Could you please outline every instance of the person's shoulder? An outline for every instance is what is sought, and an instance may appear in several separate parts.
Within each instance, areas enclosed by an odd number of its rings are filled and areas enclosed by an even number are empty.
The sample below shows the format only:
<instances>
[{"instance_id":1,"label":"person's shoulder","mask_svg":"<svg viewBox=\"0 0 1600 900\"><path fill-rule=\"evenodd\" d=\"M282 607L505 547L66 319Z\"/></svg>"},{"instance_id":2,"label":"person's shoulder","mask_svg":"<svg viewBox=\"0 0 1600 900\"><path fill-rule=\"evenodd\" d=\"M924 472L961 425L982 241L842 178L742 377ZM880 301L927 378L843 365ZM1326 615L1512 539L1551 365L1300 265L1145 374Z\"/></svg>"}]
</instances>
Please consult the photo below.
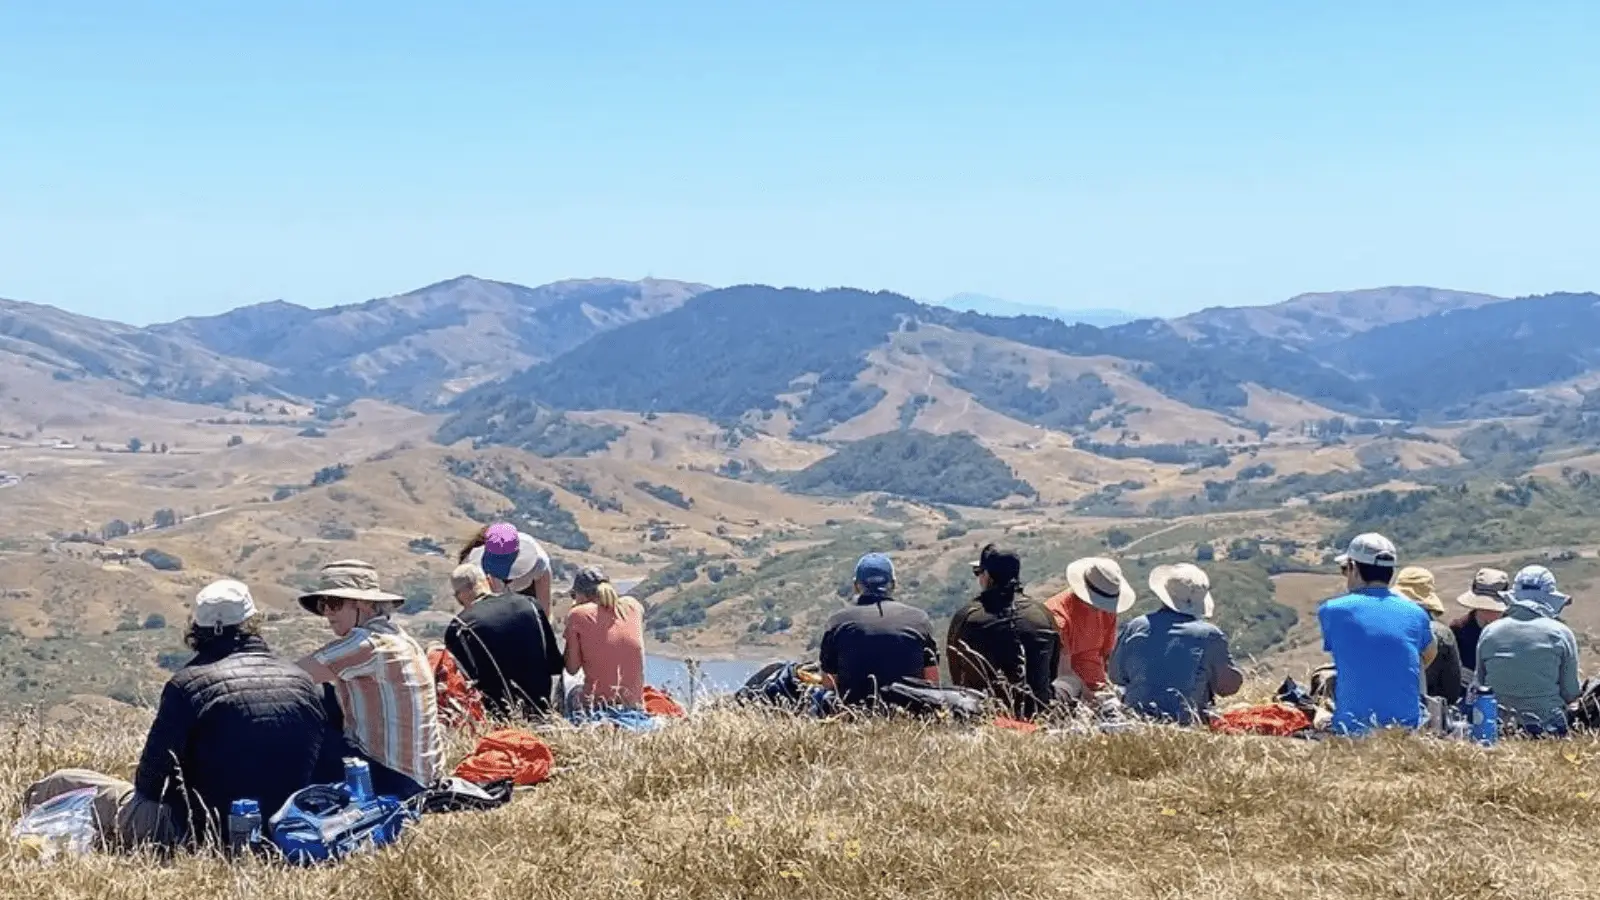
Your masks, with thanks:
<instances>
[{"instance_id":1,"label":"person's shoulder","mask_svg":"<svg viewBox=\"0 0 1600 900\"><path fill-rule=\"evenodd\" d=\"M908 618L931 622L931 618L927 612L921 608L897 599L883 600L883 605L900 615Z\"/></svg>"}]
</instances>

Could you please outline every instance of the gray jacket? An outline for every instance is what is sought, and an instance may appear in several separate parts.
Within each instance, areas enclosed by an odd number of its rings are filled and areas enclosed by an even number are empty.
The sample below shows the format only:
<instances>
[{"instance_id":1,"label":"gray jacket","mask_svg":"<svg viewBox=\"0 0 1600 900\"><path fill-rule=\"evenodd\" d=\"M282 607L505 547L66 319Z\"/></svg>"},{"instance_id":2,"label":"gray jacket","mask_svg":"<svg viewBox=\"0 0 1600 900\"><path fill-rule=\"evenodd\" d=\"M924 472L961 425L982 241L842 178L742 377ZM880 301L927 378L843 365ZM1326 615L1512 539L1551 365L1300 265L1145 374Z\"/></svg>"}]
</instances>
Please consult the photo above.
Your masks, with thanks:
<instances>
[{"instance_id":1,"label":"gray jacket","mask_svg":"<svg viewBox=\"0 0 1600 900\"><path fill-rule=\"evenodd\" d=\"M1554 617L1548 608L1539 603L1519 600L1511 602L1504 617L1484 627L1477 649L1476 681L1494 690L1504 723L1516 727L1536 726L1546 729L1566 727L1566 705L1579 697L1580 689L1577 660L1578 652L1575 636L1569 627Z\"/></svg>"}]
</instances>

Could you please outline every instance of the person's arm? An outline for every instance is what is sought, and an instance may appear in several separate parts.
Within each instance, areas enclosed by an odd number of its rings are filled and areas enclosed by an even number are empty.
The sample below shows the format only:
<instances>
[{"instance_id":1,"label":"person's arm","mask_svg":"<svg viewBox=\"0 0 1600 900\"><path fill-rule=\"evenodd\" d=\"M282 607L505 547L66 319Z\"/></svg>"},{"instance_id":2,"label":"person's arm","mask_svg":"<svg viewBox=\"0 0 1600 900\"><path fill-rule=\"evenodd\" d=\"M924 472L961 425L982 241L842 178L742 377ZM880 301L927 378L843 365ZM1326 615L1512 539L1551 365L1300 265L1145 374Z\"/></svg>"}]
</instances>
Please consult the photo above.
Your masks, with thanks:
<instances>
[{"instance_id":1,"label":"person's arm","mask_svg":"<svg viewBox=\"0 0 1600 900\"><path fill-rule=\"evenodd\" d=\"M1452 635L1451 639L1441 641L1437 660L1438 676L1437 694L1449 704L1454 704L1460 701L1465 694L1459 650Z\"/></svg>"},{"instance_id":2,"label":"person's arm","mask_svg":"<svg viewBox=\"0 0 1600 900\"><path fill-rule=\"evenodd\" d=\"M1480 635L1476 650L1476 663L1474 669L1474 683L1480 687L1487 686L1486 673L1486 660L1492 653L1492 644L1483 639L1488 635Z\"/></svg>"},{"instance_id":3,"label":"person's arm","mask_svg":"<svg viewBox=\"0 0 1600 900\"><path fill-rule=\"evenodd\" d=\"M170 787L176 785L179 775L179 758L187 745L189 732L194 722L194 711L187 698L181 690L169 681L163 691L156 716L148 733L134 779L135 788L140 795L150 800L161 801Z\"/></svg>"},{"instance_id":4,"label":"person's arm","mask_svg":"<svg viewBox=\"0 0 1600 900\"><path fill-rule=\"evenodd\" d=\"M548 674L558 676L562 673L564 666L564 656L561 650L561 644L547 616L541 614L539 617L547 650L546 655L548 663Z\"/></svg>"},{"instance_id":5,"label":"person's arm","mask_svg":"<svg viewBox=\"0 0 1600 900\"><path fill-rule=\"evenodd\" d=\"M1578 672L1578 649L1574 633L1568 627L1562 637L1562 643L1565 651L1561 666L1560 683L1560 691L1563 701L1570 704L1576 701L1581 694L1581 685Z\"/></svg>"},{"instance_id":6,"label":"person's arm","mask_svg":"<svg viewBox=\"0 0 1600 900\"><path fill-rule=\"evenodd\" d=\"M931 620L923 625L922 632L924 667L922 675L923 679L935 685L940 684L939 653L937 643L933 634Z\"/></svg>"},{"instance_id":7,"label":"person's arm","mask_svg":"<svg viewBox=\"0 0 1600 900\"><path fill-rule=\"evenodd\" d=\"M1120 631L1109 658L1107 673L1108 679L1114 684L1125 686L1129 683L1128 659L1133 647L1137 645L1138 639L1131 627Z\"/></svg>"},{"instance_id":8,"label":"person's arm","mask_svg":"<svg viewBox=\"0 0 1600 900\"><path fill-rule=\"evenodd\" d=\"M569 617L565 634L566 640L564 655L565 670L568 675L575 675L583 668L583 660L581 648L581 626L573 627L578 624L574 617Z\"/></svg>"},{"instance_id":9,"label":"person's arm","mask_svg":"<svg viewBox=\"0 0 1600 900\"><path fill-rule=\"evenodd\" d=\"M977 680L969 678L971 667L966 657L967 651L964 639L964 633L967 620L967 610L963 608L952 617L947 634L946 647L946 663L952 684L959 686L974 686Z\"/></svg>"},{"instance_id":10,"label":"person's arm","mask_svg":"<svg viewBox=\"0 0 1600 900\"><path fill-rule=\"evenodd\" d=\"M319 683L326 683L347 680L368 674L375 674L379 666L376 650L365 633L357 632L335 641L299 660L296 664Z\"/></svg>"},{"instance_id":11,"label":"person's arm","mask_svg":"<svg viewBox=\"0 0 1600 900\"><path fill-rule=\"evenodd\" d=\"M1243 689L1244 675L1231 655L1231 649L1226 635L1219 633L1212 645L1210 672L1210 690L1216 696L1231 696Z\"/></svg>"},{"instance_id":12,"label":"person's arm","mask_svg":"<svg viewBox=\"0 0 1600 900\"><path fill-rule=\"evenodd\" d=\"M821 672L822 682L827 689L838 692L837 676L839 671L839 663L837 652L835 627L830 623L824 630L819 649L819 668Z\"/></svg>"},{"instance_id":13,"label":"person's arm","mask_svg":"<svg viewBox=\"0 0 1600 900\"><path fill-rule=\"evenodd\" d=\"M551 574L548 565L534 577L534 598L542 613L548 618L551 614Z\"/></svg>"}]
</instances>

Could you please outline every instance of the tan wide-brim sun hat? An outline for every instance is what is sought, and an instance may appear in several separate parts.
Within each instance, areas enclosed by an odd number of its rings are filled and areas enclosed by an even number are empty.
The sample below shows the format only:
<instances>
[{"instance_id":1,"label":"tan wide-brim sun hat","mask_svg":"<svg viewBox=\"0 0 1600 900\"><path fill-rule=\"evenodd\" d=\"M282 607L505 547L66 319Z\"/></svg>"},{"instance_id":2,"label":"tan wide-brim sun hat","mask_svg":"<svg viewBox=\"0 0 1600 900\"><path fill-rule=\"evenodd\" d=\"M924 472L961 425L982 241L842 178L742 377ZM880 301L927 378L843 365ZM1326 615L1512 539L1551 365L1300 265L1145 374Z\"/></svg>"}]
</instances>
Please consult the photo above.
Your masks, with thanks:
<instances>
[{"instance_id":1,"label":"tan wide-brim sun hat","mask_svg":"<svg viewBox=\"0 0 1600 900\"><path fill-rule=\"evenodd\" d=\"M314 614L320 614L318 603L323 598L327 598L385 603L402 604L407 598L381 590L375 567L369 563L359 560L342 560L324 565L319 574L319 588L300 596L297 600L303 608Z\"/></svg>"},{"instance_id":2,"label":"tan wide-brim sun hat","mask_svg":"<svg viewBox=\"0 0 1600 900\"><path fill-rule=\"evenodd\" d=\"M1444 616L1447 610L1443 602L1436 593L1434 576L1428 569L1416 566L1409 566L1399 570L1394 583L1395 591L1421 606L1433 616Z\"/></svg>"},{"instance_id":3,"label":"tan wide-brim sun hat","mask_svg":"<svg viewBox=\"0 0 1600 900\"><path fill-rule=\"evenodd\" d=\"M1203 618L1212 618L1216 604L1210 590L1209 579L1203 570L1191 563L1157 566L1149 576L1148 585L1163 605L1177 613Z\"/></svg>"},{"instance_id":4,"label":"tan wide-brim sun hat","mask_svg":"<svg viewBox=\"0 0 1600 900\"><path fill-rule=\"evenodd\" d=\"M1505 612L1507 604L1504 594L1511 589L1511 579L1508 573L1497 569L1485 568L1479 570L1475 575L1470 589L1457 597L1455 602L1466 608L1497 612Z\"/></svg>"},{"instance_id":5,"label":"tan wide-brim sun hat","mask_svg":"<svg viewBox=\"0 0 1600 900\"><path fill-rule=\"evenodd\" d=\"M1131 609L1137 599L1135 589L1124 575L1119 565L1113 560L1100 557L1092 557L1075 561L1067 567L1066 576L1070 590L1076 597L1103 611L1119 614Z\"/></svg>"}]
</instances>

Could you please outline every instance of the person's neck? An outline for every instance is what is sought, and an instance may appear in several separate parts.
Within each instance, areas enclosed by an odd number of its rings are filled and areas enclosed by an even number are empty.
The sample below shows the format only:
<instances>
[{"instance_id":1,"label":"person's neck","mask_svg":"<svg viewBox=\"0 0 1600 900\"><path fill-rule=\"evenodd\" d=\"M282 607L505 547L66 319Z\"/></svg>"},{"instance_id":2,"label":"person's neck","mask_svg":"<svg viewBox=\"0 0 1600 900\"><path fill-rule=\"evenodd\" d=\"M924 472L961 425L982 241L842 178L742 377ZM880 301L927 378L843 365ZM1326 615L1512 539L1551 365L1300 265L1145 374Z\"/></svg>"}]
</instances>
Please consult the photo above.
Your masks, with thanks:
<instances>
[{"instance_id":1,"label":"person's neck","mask_svg":"<svg viewBox=\"0 0 1600 900\"><path fill-rule=\"evenodd\" d=\"M1353 591L1367 591L1378 590L1387 591L1391 588L1390 584L1383 582L1365 582L1356 584Z\"/></svg>"}]
</instances>

